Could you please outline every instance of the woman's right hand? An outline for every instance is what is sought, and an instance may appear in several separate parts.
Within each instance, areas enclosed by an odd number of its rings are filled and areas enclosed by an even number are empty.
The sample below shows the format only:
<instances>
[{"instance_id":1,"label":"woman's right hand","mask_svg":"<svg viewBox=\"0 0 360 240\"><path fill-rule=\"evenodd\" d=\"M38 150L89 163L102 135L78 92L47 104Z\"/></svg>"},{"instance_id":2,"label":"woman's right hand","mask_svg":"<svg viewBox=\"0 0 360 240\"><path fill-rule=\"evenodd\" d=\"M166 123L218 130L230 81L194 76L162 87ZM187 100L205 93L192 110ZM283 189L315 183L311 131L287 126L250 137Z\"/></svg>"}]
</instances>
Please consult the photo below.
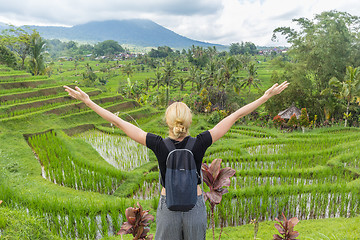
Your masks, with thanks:
<instances>
[{"instance_id":1,"label":"woman's right hand","mask_svg":"<svg viewBox=\"0 0 360 240\"><path fill-rule=\"evenodd\" d=\"M65 90L70 94L68 95L78 100L85 102L90 100L89 96L78 87L76 86L75 88L76 90L73 89L65 85L66 86L62 86L66 89Z\"/></svg>"},{"instance_id":2,"label":"woman's right hand","mask_svg":"<svg viewBox=\"0 0 360 240\"><path fill-rule=\"evenodd\" d=\"M270 98L275 95L280 94L283 90L287 88L290 83L289 83L286 81L283 82L283 83L279 85L278 83L275 84L264 93L264 97L265 96L268 98Z\"/></svg>"}]
</instances>

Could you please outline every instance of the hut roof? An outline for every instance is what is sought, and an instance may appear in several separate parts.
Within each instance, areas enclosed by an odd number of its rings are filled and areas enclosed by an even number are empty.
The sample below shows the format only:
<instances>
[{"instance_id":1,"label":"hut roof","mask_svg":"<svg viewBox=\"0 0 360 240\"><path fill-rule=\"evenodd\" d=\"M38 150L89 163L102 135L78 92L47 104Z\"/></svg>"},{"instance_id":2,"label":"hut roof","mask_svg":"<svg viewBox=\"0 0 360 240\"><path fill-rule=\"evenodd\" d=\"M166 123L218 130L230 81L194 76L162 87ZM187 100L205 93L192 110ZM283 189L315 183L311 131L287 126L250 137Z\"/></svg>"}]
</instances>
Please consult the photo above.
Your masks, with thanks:
<instances>
[{"instance_id":1,"label":"hut roof","mask_svg":"<svg viewBox=\"0 0 360 240\"><path fill-rule=\"evenodd\" d=\"M285 110L282 111L278 113L279 116L284 119L290 119L293 114L295 114L297 118L298 119L299 119L301 114L301 110L296 107L294 102L290 107Z\"/></svg>"}]
</instances>

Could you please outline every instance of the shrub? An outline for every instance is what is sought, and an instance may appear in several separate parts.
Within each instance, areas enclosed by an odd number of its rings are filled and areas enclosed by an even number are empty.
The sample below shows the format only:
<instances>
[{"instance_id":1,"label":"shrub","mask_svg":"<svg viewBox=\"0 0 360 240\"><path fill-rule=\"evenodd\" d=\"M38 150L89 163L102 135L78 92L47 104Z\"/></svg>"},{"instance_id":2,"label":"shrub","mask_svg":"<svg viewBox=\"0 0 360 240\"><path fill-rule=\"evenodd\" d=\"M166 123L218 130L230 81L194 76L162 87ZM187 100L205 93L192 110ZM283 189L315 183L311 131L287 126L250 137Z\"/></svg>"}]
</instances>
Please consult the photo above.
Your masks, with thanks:
<instances>
[{"instance_id":1,"label":"shrub","mask_svg":"<svg viewBox=\"0 0 360 240\"><path fill-rule=\"evenodd\" d=\"M226 113L225 112L220 110L215 110L217 111L213 111L208 119L208 122L212 124L216 124L222 120L226 115Z\"/></svg>"},{"instance_id":2,"label":"shrub","mask_svg":"<svg viewBox=\"0 0 360 240\"><path fill-rule=\"evenodd\" d=\"M276 115L273 119L273 123L275 126L277 128L282 127L285 122L285 120L278 115Z\"/></svg>"},{"instance_id":3,"label":"shrub","mask_svg":"<svg viewBox=\"0 0 360 240\"><path fill-rule=\"evenodd\" d=\"M289 120L287 124L290 128L294 129L296 128L298 124L298 120L295 113L294 113Z\"/></svg>"},{"instance_id":4,"label":"shrub","mask_svg":"<svg viewBox=\"0 0 360 240\"><path fill-rule=\"evenodd\" d=\"M310 123L306 108L302 108L301 111L301 113L299 121L301 128L302 126L303 132L304 130L304 129L310 125Z\"/></svg>"}]
</instances>

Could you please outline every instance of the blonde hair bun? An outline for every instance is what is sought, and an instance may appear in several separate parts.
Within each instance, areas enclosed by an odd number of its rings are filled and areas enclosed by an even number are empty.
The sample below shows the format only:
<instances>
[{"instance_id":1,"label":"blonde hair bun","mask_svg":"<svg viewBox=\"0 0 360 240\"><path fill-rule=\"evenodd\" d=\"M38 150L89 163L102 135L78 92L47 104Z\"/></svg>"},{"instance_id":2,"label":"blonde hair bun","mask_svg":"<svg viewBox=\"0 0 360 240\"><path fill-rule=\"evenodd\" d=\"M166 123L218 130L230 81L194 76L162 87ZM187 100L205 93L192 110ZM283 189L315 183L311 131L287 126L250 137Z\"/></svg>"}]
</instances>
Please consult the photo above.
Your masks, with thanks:
<instances>
[{"instance_id":1,"label":"blonde hair bun","mask_svg":"<svg viewBox=\"0 0 360 240\"><path fill-rule=\"evenodd\" d=\"M181 102L175 102L168 107L165 114L166 122L169 127L170 132L169 133L175 135L172 137L176 138L179 138L188 135L189 128L191 124L192 120L192 115L190 110L187 105Z\"/></svg>"},{"instance_id":2,"label":"blonde hair bun","mask_svg":"<svg viewBox=\"0 0 360 240\"><path fill-rule=\"evenodd\" d=\"M177 118L175 121L175 125L173 129L174 136L177 138L179 138L182 134L186 134L187 133L187 129L183 126L183 121L181 119Z\"/></svg>"}]
</instances>

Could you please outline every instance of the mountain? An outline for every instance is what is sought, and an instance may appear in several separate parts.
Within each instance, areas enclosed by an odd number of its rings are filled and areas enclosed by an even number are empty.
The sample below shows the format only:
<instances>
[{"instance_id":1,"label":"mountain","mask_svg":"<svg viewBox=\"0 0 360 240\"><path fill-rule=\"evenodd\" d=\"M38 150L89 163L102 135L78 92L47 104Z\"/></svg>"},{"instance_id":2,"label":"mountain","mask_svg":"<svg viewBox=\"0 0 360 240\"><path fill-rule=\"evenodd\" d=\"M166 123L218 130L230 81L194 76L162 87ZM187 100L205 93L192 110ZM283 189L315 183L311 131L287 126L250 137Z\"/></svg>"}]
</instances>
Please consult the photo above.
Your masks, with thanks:
<instances>
[{"instance_id":1,"label":"mountain","mask_svg":"<svg viewBox=\"0 0 360 240\"><path fill-rule=\"evenodd\" d=\"M40 26L30 26L30 28L34 28L39 32L41 36L47 39L53 39L70 40L93 43L109 40L114 40L122 44L128 44L146 47L151 47L164 46L164 45L175 48L187 48L193 45L206 47L211 46L223 47L223 45L207 43L190 39L180 35L150 20L138 19L132 19L130 20L120 20L100 21L90 22L85 24L77 25L70 27Z\"/></svg>"}]
</instances>

